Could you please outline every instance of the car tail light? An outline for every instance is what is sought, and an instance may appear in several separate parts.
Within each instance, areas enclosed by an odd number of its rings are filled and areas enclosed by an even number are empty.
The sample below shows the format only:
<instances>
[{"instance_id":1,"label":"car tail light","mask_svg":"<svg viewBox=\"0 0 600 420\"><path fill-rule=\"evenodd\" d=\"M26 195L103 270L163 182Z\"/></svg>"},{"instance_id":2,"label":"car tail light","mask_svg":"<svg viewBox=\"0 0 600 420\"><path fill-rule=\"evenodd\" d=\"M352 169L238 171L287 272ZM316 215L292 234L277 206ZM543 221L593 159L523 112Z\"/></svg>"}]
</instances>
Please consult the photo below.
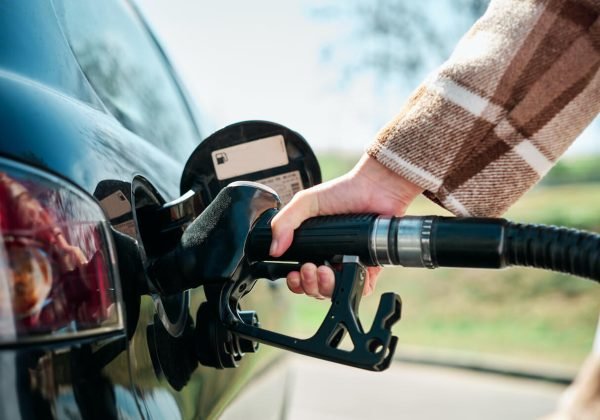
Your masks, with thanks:
<instances>
[{"instance_id":1,"label":"car tail light","mask_svg":"<svg viewBox=\"0 0 600 420\"><path fill-rule=\"evenodd\" d=\"M24 165L0 159L0 346L32 342L53 341L107 333L123 329L123 320L111 238L105 216L95 201L61 179Z\"/></svg>"}]
</instances>

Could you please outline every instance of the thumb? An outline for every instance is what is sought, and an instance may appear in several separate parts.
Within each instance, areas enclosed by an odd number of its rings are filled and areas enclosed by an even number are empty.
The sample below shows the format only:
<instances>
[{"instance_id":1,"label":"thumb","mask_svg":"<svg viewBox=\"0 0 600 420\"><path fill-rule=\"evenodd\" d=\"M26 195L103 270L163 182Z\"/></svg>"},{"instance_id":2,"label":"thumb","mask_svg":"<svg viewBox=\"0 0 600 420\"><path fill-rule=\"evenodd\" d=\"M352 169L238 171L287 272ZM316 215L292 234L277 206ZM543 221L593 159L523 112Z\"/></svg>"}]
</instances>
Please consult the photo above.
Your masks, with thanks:
<instances>
[{"instance_id":1,"label":"thumb","mask_svg":"<svg viewBox=\"0 0 600 420\"><path fill-rule=\"evenodd\" d=\"M274 257L279 257L288 249L292 242L294 230L299 227L304 220L319 215L319 203L318 190L315 188L310 188L296 194L293 198L271 221L272 239L270 250L270 255Z\"/></svg>"}]
</instances>

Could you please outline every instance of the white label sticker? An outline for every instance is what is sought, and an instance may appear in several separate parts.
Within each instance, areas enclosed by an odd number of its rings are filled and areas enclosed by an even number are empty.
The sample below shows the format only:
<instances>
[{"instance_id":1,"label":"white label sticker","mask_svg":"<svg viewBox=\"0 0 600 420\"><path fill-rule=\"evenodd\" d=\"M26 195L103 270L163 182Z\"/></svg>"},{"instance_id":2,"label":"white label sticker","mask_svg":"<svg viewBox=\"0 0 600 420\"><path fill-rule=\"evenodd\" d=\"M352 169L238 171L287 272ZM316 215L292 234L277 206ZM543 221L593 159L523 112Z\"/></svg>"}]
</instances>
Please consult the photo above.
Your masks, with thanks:
<instances>
[{"instance_id":1,"label":"white label sticker","mask_svg":"<svg viewBox=\"0 0 600 420\"><path fill-rule=\"evenodd\" d=\"M289 164L283 135L277 135L258 140L214 151L211 155L218 180L222 180Z\"/></svg>"},{"instance_id":2,"label":"white label sticker","mask_svg":"<svg viewBox=\"0 0 600 420\"><path fill-rule=\"evenodd\" d=\"M274 189L279 195L283 204L287 204L292 198L294 194L303 189L303 186L300 173L299 171L294 171L255 181L268 186Z\"/></svg>"},{"instance_id":3,"label":"white label sticker","mask_svg":"<svg viewBox=\"0 0 600 420\"><path fill-rule=\"evenodd\" d=\"M131 212L131 206L129 201L123 192L119 190L115 191L115 192L101 200L100 199L100 204L107 214L109 219L113 219L123 215L127 213Z\"/></svg>"}]
</instances>

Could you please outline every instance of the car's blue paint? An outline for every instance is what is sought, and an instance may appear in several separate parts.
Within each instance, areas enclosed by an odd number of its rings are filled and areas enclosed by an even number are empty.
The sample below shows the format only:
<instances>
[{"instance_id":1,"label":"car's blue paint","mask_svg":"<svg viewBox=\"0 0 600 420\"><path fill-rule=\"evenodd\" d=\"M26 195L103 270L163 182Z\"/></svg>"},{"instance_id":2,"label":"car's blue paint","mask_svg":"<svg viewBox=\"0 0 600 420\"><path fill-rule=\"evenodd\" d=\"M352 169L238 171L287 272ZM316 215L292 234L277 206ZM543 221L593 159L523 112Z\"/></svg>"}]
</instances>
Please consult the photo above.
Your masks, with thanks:
<instances>
[{"instance_id":1,"label":"car's blue paint","mask_svg":"<svg viewBox=\"0 0 600 420\"><path fill-rule=\"evenodd\" d=\"M135 174L141 174L152 182L166 200L179 196L179 182L184 162L175 159L149 142L126 129L104 106L83 73L65 37L51 0L0 1L0 155L58 175L91 195L101 181L114 180L130 183ZM221 412L257 371L269 365L276 353L266 348L244 360L240 369L225 370L199 367L181 391L175 391L152 363L146 339L146 327L154 321L155 308L150 296L141 298L140 317L133 339L129 340L123 335L51 346L24 346L20 348L0 349L0 419L33 419L70 417L105 418L167 418L201 418L214 416ZM286 305L279 288L261 287L250 300L251 307L269 315L264 325L272 326L285 318ZM190 312L192 316L204 298L202 290L192 292ZM266 417L281 410L281 400L264 409ZM164 63L170 73L171 67Z\"/></svg>"}]
</instances>

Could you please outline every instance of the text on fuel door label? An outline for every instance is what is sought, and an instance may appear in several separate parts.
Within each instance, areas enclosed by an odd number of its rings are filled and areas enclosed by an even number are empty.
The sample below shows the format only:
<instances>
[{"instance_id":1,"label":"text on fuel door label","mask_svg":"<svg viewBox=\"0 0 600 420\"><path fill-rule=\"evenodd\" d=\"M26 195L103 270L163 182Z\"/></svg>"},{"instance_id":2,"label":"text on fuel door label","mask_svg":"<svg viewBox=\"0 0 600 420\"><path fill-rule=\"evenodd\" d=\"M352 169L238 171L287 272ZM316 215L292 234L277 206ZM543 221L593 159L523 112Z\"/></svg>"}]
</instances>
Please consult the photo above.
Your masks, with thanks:
<instances>
[{"instance_id":1,"label":"text on fuel door label","mask_svg":"<svg viewBox=\"0 0 600 420\"><path fill-rule=\"evenodd\" d=\"M299 171L293 171L258 180L256 182L269 186L277 192L283 204L287 204L292 198L294 194L303 189L303 186L300 173Z\"/></svg>"}]
</instances>

